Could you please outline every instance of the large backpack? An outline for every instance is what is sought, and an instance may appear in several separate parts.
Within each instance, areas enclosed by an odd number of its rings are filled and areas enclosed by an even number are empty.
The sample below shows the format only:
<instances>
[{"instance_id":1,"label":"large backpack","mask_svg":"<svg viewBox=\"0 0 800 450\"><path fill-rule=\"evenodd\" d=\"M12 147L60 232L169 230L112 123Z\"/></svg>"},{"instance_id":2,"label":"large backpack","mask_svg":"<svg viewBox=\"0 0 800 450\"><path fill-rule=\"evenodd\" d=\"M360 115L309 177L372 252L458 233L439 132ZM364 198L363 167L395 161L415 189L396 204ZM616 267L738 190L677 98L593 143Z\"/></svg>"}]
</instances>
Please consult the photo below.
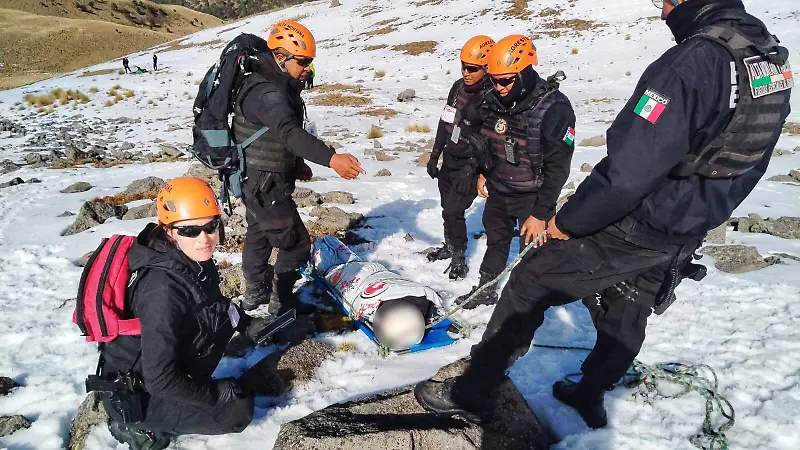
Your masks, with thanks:
<instances>
[{"instance_id":1,"label":"large backpack","mask_svg":"<svg viewBox=\"0 0 800 450\"><path fill-rule=\"evenodd\" d=\"M111 342L120 335L141 335L141 327L138 319L126 319L125 304L127 287L136 279L131 279L128 263L128 253L136 238L132 236L114 235L109 238L103 239L100 245L89 259L84 269L80 280L75 310L73 316L73 322L79 327L87 342Z\"/></svg>"},{"instance_id":2,"label":"large backpack","mask_svg":"<svg viewBox=\"0 0 800 450\"><path fill-rule=\"evenodd\" d=\"M267 50L267 42L255 35L243 33L228 44L222 52L219 60L209 69L200 85L193 107L194 120L192 153L201 163L218 172L223 184L220 200L224 203L228 200L228 191L236 198L241 197L241 183L244 172L244 149L269 130L266 125L242 143L236 143L230 125L230 117L234 109L234 101L246 77L250 75L250 59Z\"/></svg>"}]
</instances>

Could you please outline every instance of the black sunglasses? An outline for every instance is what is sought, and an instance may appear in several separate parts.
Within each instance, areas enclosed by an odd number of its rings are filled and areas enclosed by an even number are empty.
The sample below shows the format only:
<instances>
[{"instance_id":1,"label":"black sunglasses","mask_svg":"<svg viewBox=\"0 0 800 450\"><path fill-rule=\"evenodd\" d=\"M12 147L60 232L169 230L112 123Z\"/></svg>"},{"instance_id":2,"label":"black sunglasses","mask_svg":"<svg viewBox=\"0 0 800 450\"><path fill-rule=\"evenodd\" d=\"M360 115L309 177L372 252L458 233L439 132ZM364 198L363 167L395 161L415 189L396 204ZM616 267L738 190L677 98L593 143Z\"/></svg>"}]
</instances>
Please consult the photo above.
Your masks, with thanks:
<instances>
[{"instance_id":1,"label":"black sunglasses","mask_svg":"<svg viewBox=\"0 0 800 450\"><path fill-rule=\"evenodd\" d=\"M492 76L490 76L490 78L491 82L495 85L500 85L498 86L506 87L512 84L516 81L516 76L508 78L496 78Z\"/></svg>"},{"instance_id":2,"label":"black sunglasses","mask_svg":"<svg viewBox=\"0 0 800 450\"><path fill-rule=\"evenodd\" d=\"M461 69L462 71L466 71L470 73L474 73L484 69L480 66L470 65L462 63L461 65Z\"/></svg>"},{"instance_id":3,"label":"black sunglasses","mask_svg":"<svg viewBox=\"0 0 800 450\"><path fill-rule=\"evenodd\" d=\"M174 226L170 226L170 228L176 230L180 236L191 238L196 238L203 232L210 235L218 231L221 224L221 219L217 218L203 225Z\"/></svg>"},{"instance_id":4,"label":"black sunglasses","mask_svg":"<svg viewBox=\"0 0 800 450\"><path fill-rule=\"evenodd\" d=\"M310 66L313 62L313 58L298 58L292 55L292 56L287 57L285 61L294 60L295 60L298 65L302 67L306 67Z\"/></svg>"}]
</instances>

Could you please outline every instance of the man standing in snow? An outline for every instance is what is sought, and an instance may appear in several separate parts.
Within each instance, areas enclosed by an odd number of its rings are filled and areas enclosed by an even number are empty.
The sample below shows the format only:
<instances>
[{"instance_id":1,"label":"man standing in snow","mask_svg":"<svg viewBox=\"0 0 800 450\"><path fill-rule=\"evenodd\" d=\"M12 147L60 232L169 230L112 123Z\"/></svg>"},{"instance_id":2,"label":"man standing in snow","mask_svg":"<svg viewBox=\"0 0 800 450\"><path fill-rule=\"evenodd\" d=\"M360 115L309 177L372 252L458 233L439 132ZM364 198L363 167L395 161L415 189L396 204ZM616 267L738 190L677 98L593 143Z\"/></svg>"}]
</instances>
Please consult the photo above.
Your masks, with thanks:
<instances>
[{"instance_id":1,"label":"man standing in snow","mask_svg":"<svg viewBox=\"0 0 800 450\"><path fill-rule=\"evenodd\" d=\"M654 0L678 43L647 68L630 99L608 131L608 153L548 225L551 242L524 259L512 273L480 343L471 348L472 358L465 375L442 382L424 381L415 388L416 399L428 410L445 415L459 414L472 419L488 418L484 400L504 378L506 369L526 353L547 308L584 298L598 331L596 345L582 365L583 378L578 383L562 380L553 385L554 397L577 410L589 427L598 428L607 425L603 394L622 378L641 348L650 312L662 313L675 299L674 289L683 277L701 278L690 259L708 231L725 222L756 185L765 172L789 111L789 98L792 82L787 50L781 47L760 21L746 12L740 0L664 0Z\"/></svg>"},{"instance_id":2,"label":"man standing in snow","mask_svg":"<svg viewBox=\"0 0 800 450\"><path fill-rule=\"evenodd\" d=\"M127 57L124 57L122 61L124 69L126 74L128 73L132 73L132 71L129 66L129 61Z\"/></svg>"},{"instance_id":3,"label":"man standing in snow","mask_svg":"<svg viewBox=\"0 0 800 450\"><path fill-rule=\"evenodd\" d=\"M532 67L538 63L535 45L527 36L511 35L497 42L488 57L488 73L494 88L476 108L467 108L465 119L486 138L487 143L481 169L482 173L477 179L477 195L486 198L483 221L487 237L487 247L480 269L480 282L470 293L459 298L460 303L481 286L496 278L504 269L508 258L516 224L520 224L521 248L544 232L548 220L553 216L558 196L568 177L574 146L575 115L568 98L558 88L558 82L555 78L544 80ZM464 305L468 309L497 303L498 297L494 288L487 288Z\"/></svg>"},{"instance_id":4,"label":"man standing in snow","mask_svg":"<svg viewBox=\"0 0 800 450\"><path fill-rule=\"evenodd\" d=\"M428 254L426 259L433 261L453 258L448 268L450 280L464 278L468 272L465 256L467 245L467 231L465 217L465 212L476 199L477 163L474 156L474 151L467 140L460 137L464 110L468 103L474 100L480 102L491 87L486 71L488 56L495 43L490 37L481 35L469 39L462 49L460 54L462 76L453 85L449 93L447 103L441 116L434 144L427 167L427 172L431 178L437 178L441 199L445 241L443 246ZM444 160L440 171L438 167L439 159L444 152Z\"/></svg>"},{"instance_id":5,"label":"man standing in snow","mask_svg":"<svg viewBox=\"0 0 800 450\"><path fill-rule=\"evenodd\" d=\"M157 59L158 59L156 54L153 54L153 71L157 71Z\"/></svg>"},{"instance_id":6,"label":"man standing in snow","mask_svg":"<svg viewBox=\"0 0 800 450\"><path fill-rule=\"evenodd\" d=\"M268 51L258 53L253 63L253 75L247 77L236 98L232 128L237 142L242 142L264 126L270 129L245 149L246 177L243 184L243 201L246 208L247 229L242 256L245 290L242 307L248 311L268 303L269 312L276 315L295 308L299 314L312 312L314 308L310 305L299 303L293 294L293 287L299 276L297 271L308 259L311 245L309 235L292 198L296 180L309 181L313 175L304 158L322 166L329 166L345 179L353 179L364 172L356 158L348 154L339 154L304 129L305 105L300 95L308 68L316 54L316 44L313 36L307 28L294 21L283 21L273 26L267 41ZM268 261L273 248L280 248L274 268Z\"/></svg>"}]
</instances>

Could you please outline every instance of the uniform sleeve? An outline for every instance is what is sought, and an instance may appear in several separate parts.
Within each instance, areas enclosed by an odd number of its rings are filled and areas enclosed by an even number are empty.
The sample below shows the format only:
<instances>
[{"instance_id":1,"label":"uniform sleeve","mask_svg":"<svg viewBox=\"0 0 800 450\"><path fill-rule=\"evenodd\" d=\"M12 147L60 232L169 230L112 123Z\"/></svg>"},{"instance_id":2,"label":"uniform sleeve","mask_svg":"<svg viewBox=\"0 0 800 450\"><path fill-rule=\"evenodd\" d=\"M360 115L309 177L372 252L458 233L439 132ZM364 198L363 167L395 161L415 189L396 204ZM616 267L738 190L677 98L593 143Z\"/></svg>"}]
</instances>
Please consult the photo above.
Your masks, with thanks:
<instances>
[{"instance_id":1,"label":"uniform sleeve","mask_svg":"<svg viewBox=\"0 0 800 450\"><path fill-rule=\"evenodd\" d=\"M179 368L180 351L179 342L179 332L181 325L191 313L184 300L189 294L163 276L149 279L145 278L140 281L135 294L138 301L134 301L134 311L141 323L141 360L144 383L147 391L152 395L169 398L204 409L214 407L218 395L215 381L210 378L206 379L191 378Z\"/></svg>"},{"instance_id":2,"label":"uniform sleeve","mask_svg":"<svg viewBox=\"0 0 800 450\"><path fill-rule=\"evenodd\" d=\"M706 117L703 112L699 111L698 92L692 87L687 85L671 67L655 63L645 71L633 95L616 118L607 133L608 154L578 187L575 193L556 216L556 225L562 231L578 237L592 234L621 219L637 207L644 198L666 180L669 172L691 148L690 139L693 134L694 117Z\"/></svg>"},{"instance_id":3,"label":"uniform sleeve","mask_svg":"<svg viewBox=\"0 0 800 450\"><path fill-rule=\"evenodd\" d=\"M547 221L554 214L557 201L561 191L569 176L571 162L574 151L574 132L576 120L574 112L570 106L558 102L547 113L543 120L542 128L543 170L543 183L537 194L536 202L532 209L530 214L538 219Z\"/></svg>"},{"instance_id":4,"label":"uniform sleeve","mask_svg":"<svg viewBox=\"0 0 800 450\"><path fill-rule=\"evenodd\" d=\"M431 152L431 159L438 159L443 151L447 140L449 137L446 128L446 123L440 119L438 125L433 148ZM457 81L450 89L447 99L447 105L449 105L455 94L458 85Z\"/></svg>"},{"instance_id":5,"label":"uniform sleeve","mask_svg":"<svg viewBox=\"0 0 800 450\"><path fill-rule=\"evenodd\" d=\"M242 98L241 107L244 115L249 121L261 123L269 127L275 134L283 146L296 156L313 162L320 165L328 167L331 159L335 152L321 141L304 130L297 120L294 111L285 95L264 83L256 86Z\"/></svg>"}]
</instances>

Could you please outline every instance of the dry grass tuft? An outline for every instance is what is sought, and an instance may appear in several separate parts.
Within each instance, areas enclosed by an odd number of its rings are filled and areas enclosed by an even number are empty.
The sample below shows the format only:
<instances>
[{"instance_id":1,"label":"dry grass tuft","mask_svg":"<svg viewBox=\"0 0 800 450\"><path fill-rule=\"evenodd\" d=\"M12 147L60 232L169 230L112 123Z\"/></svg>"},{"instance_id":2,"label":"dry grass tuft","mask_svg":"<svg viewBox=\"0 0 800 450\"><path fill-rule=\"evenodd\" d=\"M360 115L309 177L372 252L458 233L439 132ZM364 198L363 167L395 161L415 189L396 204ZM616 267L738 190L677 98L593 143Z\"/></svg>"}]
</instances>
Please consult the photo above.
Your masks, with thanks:
<instances>
[{"instance_id":1,"label":"dry grass tuft","mask_svg":"<svg viewBox=\"0 0 800 450\"><path fill-rule=\"evenodd\" d=\"M405 44L392 46L391 49L397 51L402 51L406 54L411 55L419 55L425 53L432 53L436 50L437 42L435 41L417 41Z\"/></svg>"},{"instance_id":2,"label":"dry grass tuft","mask_svg":"<svg viewBox=\"0 0 800 450\"><path fill-rule=\"evenodd\" d=\"M89 89L90 94L91 93L95 93L99 92L99 89L97 87L93 87Z\"/></svg>"},{"instance_id":3,"label":"dry grass tuft","mask_svg":"<svg viewBox=\"0 0 800 450\"><path fill-rule=\"evenodd\" d=\"M531 11L527 7L527 0L509 0L510 6L505 12L505 16L525 20L529 19L531 15Z\"/></svg>"},{"instance_id":4,"label":"dry grass tuft","mask_svg":"<svg viewBox=\"0 0 800 450\"><path fill-rule=\"evenodd\" d=\"M367 97L354 95L347 95L340 92L329 92L316 97L312 99L312 104L323 106L338 106L342 107L347 106L355 106L355 107L368 105L372 103L371 99Z\"/></svg>"},{"instance_id":5,"label":"dry grass tuft","mask_svg":"<svg viewBox=\"0 0 800 450\"><path fill-rule=\"evenodd\" d=\"M375 117L383 117L384 120L387 120L399 114L399 111L389 108L380 107L378 108L371 108L363 110L358 113L359 115L363 115Z\"/></svg>"},{"instance_id":6,"label":"dry grass tuft","mask_svg":"<svg viewBox=\"0 0 800 450\"><path fill-rule=\"evenodd\" d=\"M382 70L379 70L374 72L374 78L383 78L386 74L386 72Z\"/></svg>"},{"instance_id":7,"label":"dry grass tuft","mask_svg":"<svg viewBox=\"0 0 800 450\"><path fill-rule=\"evenodd\" d=\"M627 40L631 40L632 37L631 34L626 34L625 38L626 42Z\"/></svg>"},{"instance_id":8,"label":"dry grass tuft","mask_svg":"<svg viewBox=\"0 0 800 450\"><path fill-rule=\"evenodd\" d=\"M418 7L428 5L437 5L441 4L444 0L422 0L414 2L414 5Z\"/></svg>"},{"instance_id":9,"label":"dry grass tuft","mask_svg":"<svg viewBox=\"0 0 800 450\"><path fill-rule=\"evenodd\" d=\"M105 107L109 107L114 105L116 103L113 100L109 99L110 100L106 100L103 105Z\"/></svg>"},{"instance_id":10,"label":"dry grass tuft","mask_svg":"<svg viewBox=\"0 0 800 450\"><path fill-rule=\"evenodd\" d=\"M393 26L387 26L378 29L367 32L361 33L360 35L366 36L370 36L383 35L391 33L397 30L397 28Z\"/></svg>"},{"instance_id":11,"label":"dry grass tuft","mask_svg":"<svg viewBox=\"0 0 800 450\"><path fill-rule=\"evenodd\" d=\"M62 106L74 101L80 103L88 103L90 100L86 94L76 90L66 90L59 88L55 88L51 92L43 94L27 94L24 96L24 100L29 106L39 108L39 112L44 112L40 109L58 103L58 106Z\"/></svg>"},{"instance_id":12,"label":"dry grass tuft","mask_svg":"<svg viewBox=\"0 0 800 450\"><path fill-rule=\"evenodd\" d=\"M563 11L563 9L559 7L553 8L548 7L548 8L543 9L538 15L538 17L547 17L560 16Z\"/></svg>"},{"instance_id":13,"label":"dry grass tuft","mask_svg":"<svg viewBox=\"0 0 800 450\"><path fill-rule=\"evenodd\" d=\"M783 133L796 135L800 135L800 123L792 122L786 122L783 127Z\"/></svg>"},{"instance_id":14,"label":"dry grass tuft","mask_svg":"<svg viewBox=\"0 0 800 450\"><path fill-rule=\"evenodd\" d=\"M367 135L368 140L369 139L373 139L380 138L384 136L383 130L379 127L375 125L372 125Z\"/></svg>"},{"instance_id":15,"label":"dry grass tuft","mask_svg":"<svg viewBox=\"0 0 800 450\"><path fill-rule=\"evenodd\" d=\"M345 91L357 93L361 93L366 90L360 86L348 84L340 83L328 83L320 85L314 87L314 91L322 93L329 92Z\"/></svg>"},{"instance_id":16,"label":"dry grass tuft","mask_svg":"<svg viewBox=\"0 0 800 450\"><path fill-rule=\"evenodd\" d=\"M579 49L577 48L572 48L571 50L571 54L573 55L577 55L579 53Z\"/></svg>"},{"instance_id":17,"label":"dry grass tuft","mask_svg":"<svg viewBox=\"0 0 800 450\"><path fill-rule=\"evenodd\" d=\"M370 45L365 47L364 50L367 51L371 51L383 49L388 48L388 45L384 44L379 44L381 45Z\"/></svg>"},{"instance_id":18,"label":"dry grass tuft","mask_svg":"<svg viewBox=\"0 0 800 450\"><path fill-rule=\"evenodd\" d=\"M106 75L114 73L119 73L119 69L100 69L102 70L88 71L84 72L79 76L84 77L89 77L93 76ZM124 69L121 69L122 73L124 73Z\"/></svg>"},{"instance_id":19,"label":"dry grass tuft","mask_svg":"<svg viewBox=\"0 0 800 450\"><path fill-rule=\"evenodd\" d=\"M347 342L345 342L338 345L335 350L337 352L353 352L356 350L356 346L354 344Z\"/></svg>"},{"instance_id":20,"label":"dry grass tuft","mask_svg":"<svg viewBox=\"0 0 800 450\"><path fill-rule=\"evenodd\" d=\"M405 128L406 133L407 132L417 132L426 133L431 132L431 127L425 124L416 123L416 122L412 124L411 124Z\"/></svg>"},{"instance_id":21,"label":"dry grass tuft","mask_svg":"<svg viewBox=\"0 0 800 450\"><path fill-rule=\"evenodd\" d=\"M123 205L135 201L148 199L153 200L155 199L158 193L158 190L153 190L133 195L123 193L119 193L114 195L102 197L98 199L104 203L112 205Z\"/></svg>"}]
</instances>

